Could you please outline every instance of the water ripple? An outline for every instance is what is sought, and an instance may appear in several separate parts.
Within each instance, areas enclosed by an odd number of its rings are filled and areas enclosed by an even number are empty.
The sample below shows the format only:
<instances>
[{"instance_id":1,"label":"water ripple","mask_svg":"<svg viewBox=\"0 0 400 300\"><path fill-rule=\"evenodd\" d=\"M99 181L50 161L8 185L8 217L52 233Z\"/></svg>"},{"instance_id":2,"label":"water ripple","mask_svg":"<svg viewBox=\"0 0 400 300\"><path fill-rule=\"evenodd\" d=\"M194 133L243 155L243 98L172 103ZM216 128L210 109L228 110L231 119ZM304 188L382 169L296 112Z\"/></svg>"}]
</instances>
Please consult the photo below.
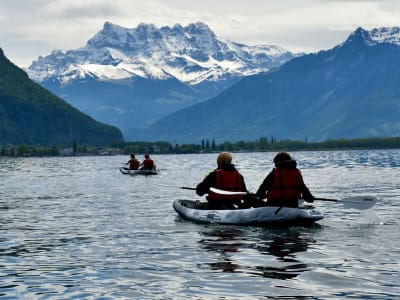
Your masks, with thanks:
<instances>
[{"instance_id":1,"label":"water ripple","mask_svg":"<svg viewBox=\"0 0 400 300\"><path fill-rule=\"evenodd\" d=\"M161 170L160 175L148 177L121 175L117 168L127 157L19 158L0 158L0 179L3 184L0 193L0 298L5 299L245 299L257 298L280 299L395 299L400 297L399 278L399 243L400 183L397 178L400 164L400 152L396 150L354 151L298 152L292 154L298 161L307 184L317 197L340 198L360 194L377 196L379 200L374 209L360 212L337 204L316 201L315 206L325 214L325 219L312 228L292 227L288 228L206 225L194 224L180 219L172 209L172 201L177 198L201 199L191 191L175 188L181 186L195 186L215 165L216 154L190 155L155 155L154 159ZM245 177L248 188L253 192L271 169L274 153L234 153L234 162ZM173 186L162 187L154 183Z\"/></svg>"}]
</instances>

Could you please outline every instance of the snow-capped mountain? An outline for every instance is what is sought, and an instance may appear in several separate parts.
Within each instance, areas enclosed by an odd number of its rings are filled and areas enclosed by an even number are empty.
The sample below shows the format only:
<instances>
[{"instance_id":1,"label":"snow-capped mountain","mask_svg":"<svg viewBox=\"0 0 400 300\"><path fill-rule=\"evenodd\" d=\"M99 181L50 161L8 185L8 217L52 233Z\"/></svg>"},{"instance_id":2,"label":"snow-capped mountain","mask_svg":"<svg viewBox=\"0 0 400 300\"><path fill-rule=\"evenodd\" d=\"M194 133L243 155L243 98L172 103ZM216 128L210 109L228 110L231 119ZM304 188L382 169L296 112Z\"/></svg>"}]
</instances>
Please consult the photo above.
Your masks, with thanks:
<instances>
[{"instance_id":1,"label":"snow-capped mountain","mask_svg":"<svg viewBox=\"0 0 400 300\"><path fill-rule=\"evenodd\" d=\"M31 78L39 82L58 80L62 85L71 84L74 80L90 77L103 81L123 80L135 77L157 80L164 80L174 78L183 83L193 85L206 81L218 81L228 77L241 77L264 72L273 67L278 66L292 58L293 54L277 46L249 46L229 41L223 41L217 38L207 25L200 22L183 27L178 24L172 27L164 27L158 28L154 25L142 23L135 28L130 29L106 22L102 30L89 40L85 46L81 48L64 52L60 51L54 51L46 57L39 57L27 70Z\"/></svg>"},{"instance_id":2,"label":"snow-capped mountain","mask_svg":"<svg viewBox=\"0 0 400 300\"><path fill-rule=\"evenodd\" d=\"M295 58L271 72L247 77L215 97L179 111L156 122L144 130L133 130L125 134L127 139L152 140L165 140L177 143L195 143L203 139L212 139L219 143L226 141L255 140L264 136L281 140L287 139L296 140L321 141L329 139L381 137L398 136L400 131L400 67L400 58L399 27L374 29L370 31L360 28L356 30L342 43L331 49Z\"/></svg>"},{"instance_id":3,"label":"snow-capped mountain","mask_svg":"<svg viewBox=\"0 0 400 300\"><path fill-rule=\"evenodd\" d=\"M360 36L369 46L373 46L382 43L387 43L396 45L400 46L400 27L386 27L376 28L370 31L368 31L360 27L350 35L346 42L351 42L354 37Z\"/></svg>"},{"instance_id":4,"label":"snow-capped mountain","mask_svg":"<svg viewBox=\"0 0 400 300\"><path fill-rule=\"evenodd\" d=\"M158 28L154 25L142 23L135 28L130 29L106 22L103 28L81 48L64 52L55 50L49 55L37 58L26 71L30 77L77 108L100 121L117 126L124 132L132 128L143 128L165 116L176 111L211 98L246 76L265 72L293 58L295 55L277 46L250 46L218 39L206 24L200 22L184 27L178 24L172 27L164 27Z\"/></svg>"}]
</instances>

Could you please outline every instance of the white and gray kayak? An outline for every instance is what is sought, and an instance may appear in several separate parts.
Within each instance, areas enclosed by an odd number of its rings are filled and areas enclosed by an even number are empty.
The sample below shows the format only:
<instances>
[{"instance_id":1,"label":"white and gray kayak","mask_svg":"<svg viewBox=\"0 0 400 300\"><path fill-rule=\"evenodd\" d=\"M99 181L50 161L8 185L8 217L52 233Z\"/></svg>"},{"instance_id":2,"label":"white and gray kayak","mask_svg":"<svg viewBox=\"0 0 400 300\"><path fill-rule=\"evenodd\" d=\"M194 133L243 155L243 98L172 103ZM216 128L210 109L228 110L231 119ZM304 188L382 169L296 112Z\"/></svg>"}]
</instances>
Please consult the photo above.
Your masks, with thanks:
<instances>
[{"instance_id":1,"label":"white and gray kayak","mask_svg":"<svg viewBox=\"0 0 400 300\"><path fill-rule=\"evenodd\" d=\"M122 167L119 168L119 169L122 174L129 175L155 175L159 173L155 170L143 169L138 169L134 170Z\"/></svg>"},{"instance_id":2,"label":"white and gray kayak","mask_svg":"<svg viewBox=\"0 0 400 300\"><path fill-rule=\"evenodd\" d=\"M195 207L195 201L189 200L175 200L173 203L173 207L178 214L184 219L196 222L203 223L233 224L244 225L298 225L305 226L310 225L319 220L323 219L323 214L312 207L305 206L297 208L266 206L254 208L227 210L220 210L200 209Z\"/></svg>"}]
</instances>

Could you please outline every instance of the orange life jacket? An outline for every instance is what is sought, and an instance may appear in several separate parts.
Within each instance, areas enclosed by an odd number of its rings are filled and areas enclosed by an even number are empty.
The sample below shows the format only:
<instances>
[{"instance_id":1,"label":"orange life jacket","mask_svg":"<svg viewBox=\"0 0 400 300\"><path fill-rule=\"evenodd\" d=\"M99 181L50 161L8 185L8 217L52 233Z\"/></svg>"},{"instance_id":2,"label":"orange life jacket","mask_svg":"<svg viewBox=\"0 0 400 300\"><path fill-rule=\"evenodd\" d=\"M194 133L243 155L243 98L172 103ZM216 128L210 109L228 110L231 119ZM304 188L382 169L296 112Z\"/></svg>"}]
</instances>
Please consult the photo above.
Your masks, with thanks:
<instances>
[{"instance_id":1,"label":"orange life jacket","mask_svg":"<svg viewBox=\"0 0 400 300\"><path fill-rule=\"evenodd\" d=\"M243 183L240 175L238 171L234 170L226 171L228 170L219 169L215 171L216 179L216 183L214 187L218 189L229 191L241 192L243 188ZM234 201L242 199L242 195L223 195L215 193L210 191L208 194L208 197L213 200L225 200Z\"/></svg>"},{"instance_id":2,"label":"orange life jacket","mask_svg":"<svg viewBox=\"0 0 400 300\"><path fill-rule=\"evenodd\" d=\"M300 199L301 195L302 178L300 170L296 168L274 168L273 173L274 171L274 180L271 188L267 192L267 199L275 200Z\"/></svg>"}]
</instances>

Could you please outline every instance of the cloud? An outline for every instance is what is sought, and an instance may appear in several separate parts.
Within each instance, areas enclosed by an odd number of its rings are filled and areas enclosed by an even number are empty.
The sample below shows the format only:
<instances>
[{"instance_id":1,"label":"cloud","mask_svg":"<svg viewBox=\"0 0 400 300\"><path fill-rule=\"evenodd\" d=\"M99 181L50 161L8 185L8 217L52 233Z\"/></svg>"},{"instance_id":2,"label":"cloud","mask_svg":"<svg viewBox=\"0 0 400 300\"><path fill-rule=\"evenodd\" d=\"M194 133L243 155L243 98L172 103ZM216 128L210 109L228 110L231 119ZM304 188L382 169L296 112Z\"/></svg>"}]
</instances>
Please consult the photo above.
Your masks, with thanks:
<instances>
[{"instance_id":1,"label":"cloud","mask_svg":"<svg viewBox=\"0 0 400 300\"><path fill-rule=\"evenodd\" d=\"M350 33L360 26L369 29L386 26L398 26L400 18L400 2L393 0L271 0L201 0L170 0L166 1L158 0L32 0L27 1L1 0L0 5L0 40L7 56L17 64L27 66L40 55L46 55L56 49L64 50L80 48L101 29L106 21L133 29L140 23L151 23L157 26L172 26L178 23L185 25L199 21L206 22L218 37L248 44L272 44L281 46L293 51L315 51L332 47L343 41Z\"/></svg>"}]
</instances>

